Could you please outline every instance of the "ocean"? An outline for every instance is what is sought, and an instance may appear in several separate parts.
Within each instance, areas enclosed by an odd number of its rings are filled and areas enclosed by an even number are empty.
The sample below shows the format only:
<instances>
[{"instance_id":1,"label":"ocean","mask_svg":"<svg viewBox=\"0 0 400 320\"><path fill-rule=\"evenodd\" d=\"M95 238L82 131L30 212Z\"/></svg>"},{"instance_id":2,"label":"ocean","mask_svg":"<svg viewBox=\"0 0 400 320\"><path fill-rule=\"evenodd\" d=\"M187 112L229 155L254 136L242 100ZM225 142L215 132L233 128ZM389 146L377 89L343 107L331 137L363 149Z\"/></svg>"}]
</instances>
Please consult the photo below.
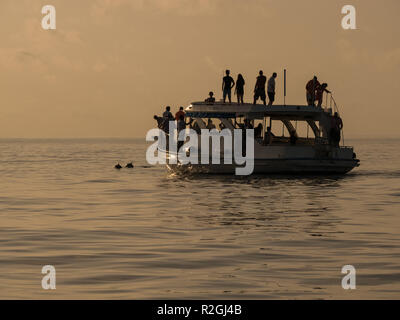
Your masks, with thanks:
<instances>
[{"instance_id":1,"label":"ocean","mask_svg":"<svg viewBox=\"0 0 400 320\"><path fill-rule=\"evenodd\" d=\"M46 140L2 139L0 146L0 299L360 299L399 299L400 290L400 140L376 139L347 140L346 144L354 146L362 165L344 176L290 176L258 175L243 177L220 175L199 175L185 176L168 173L165 167L147 165L145 157L147 145L143 139L84 139ZM342 289L342 268L350 264L356 269L356 290ZM42 289L42 268L46 265L54 266L56 273L56 290ZM136 165L133 169L113 169L117 161L124 165L131 161Z\"/></svg>"}]
</instances>

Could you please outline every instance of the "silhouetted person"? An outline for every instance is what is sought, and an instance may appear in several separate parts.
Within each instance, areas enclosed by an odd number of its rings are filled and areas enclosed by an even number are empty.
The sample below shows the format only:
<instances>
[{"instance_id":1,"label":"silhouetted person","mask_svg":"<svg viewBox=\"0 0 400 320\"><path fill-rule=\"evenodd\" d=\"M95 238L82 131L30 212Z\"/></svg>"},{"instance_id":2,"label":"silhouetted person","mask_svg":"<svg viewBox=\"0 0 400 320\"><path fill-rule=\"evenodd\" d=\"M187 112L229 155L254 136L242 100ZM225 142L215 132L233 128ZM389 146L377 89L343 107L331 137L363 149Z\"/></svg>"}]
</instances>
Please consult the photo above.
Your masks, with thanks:
<instances>
[{"instance_id":1,"label":"silhouetted person","mask_svg":"<svg viewBox=\"0 0 400 320\"><path fill-rule=\"evenodd\" d=\"M209 93L209 97L206 99L205 100L206 103L213 104L215 102L215 98L213 97L214 93L211 91Z\"/></svg>"},{"instance_id":2,"label":"silhouetted person","mask_svg":"<svg viewBox=\"0 0 400 320\"><path fill-rule=\"evenodd\" d=\"M201 129L197 121L193 121L195 122L192 124L191 123L191 127L197 134L201 134Z\"/></svg>"},{"instance_id":3,"label":"silhouetted person","mask_svg":"<svg viewBox=\"0 0 400 320\"><path fill-rule=\"evenodd\" d=\"M164 130L163 123L164 123L164 119L163 118L156 115L155 114L153 118L157 121L157 124L158 128Z\"/></svg>"},{"instance_id":4,"label":"silhouetted person","mask_svg":"<svg viewBox=\"0 0 400 320\"><path fill-rule=\"evenodd\" d=\"M166 109L163 114L163 125L164 131L168 132L169 130L169 121L173 121L175 119L170 111L170 106L167 106Z\"/></svg>"},{"instance_id":5,"label":"silhouetted person","mask_svg":"<svg viewBox=\"0 0 400 320\"><path fill-rule=\"evenodd\" d=\"M216 127L212 120L212 119L209 118L208 121L206 128L210 130L215 129L216 129Z\"/></svg>"},{"instance_id":6,"label":"silhouetted person","mask_svg":"<svg viewBox=\"0 0 400 320\"><path fill-rule=\"evenodd\" d=\"M255 104L260 97L263 102L265 106L266 104L266 99L265 86L267 79L263 74L263 71L259 71L259 75L257 78L254 91L254 100L253 104Z\"/></svg>"},{"instance_id":7,"label":"silhouetted person","mask_svg":"<svg viewBox=\"0 0 400 320\"><path fill-rule=\"evenodd\" d=\"M239 103L244 104L243 99L244 93L244 89L245 81L242 75L240 74L239 73L236 83L235 92L237 96L238 105Z\"/></svg>"},{"instance_id":8,"label":"silhouetted person","mask_svg":"<svg viewBox=\"0 0 400 320\"><path fill-rule=\"evenodd\" d=\"M186 124L184 119L184 115L180 115L178 120L177 121L177 126L178 136L180 132L186 129ZM184 143L184 141L178 141L177 146L179 152L179 150Z\"/></svg>"},{"instance_id":9,"label":"silhouetted person","mask_svg":"<svg viewBox=\"0 0 400 320\"><path fill-rule=\"evenodd\" d=\"M274 72L272 75L272 76L268 81L267 91L269 99L269 106L273 106L272 105L275 100L275 84L276 86L275 80L277 76L277 73Z\"/></svg>"},{"instance_id":10,"label":"silhouetted person","mask_svg":"<svg viewBox=\"0 0 400 320\"><path fill-rule=\"evenodd\" d=\"M262 136L262 131L263 127L261 123L259 123L257 127L254 130L254 134L255 138L261 138Z\"/></svg>"},{"instance_id":11,"label":"silhouetted person","mask_svg":"<svg viewBox=\"0 0 400 320\"><path fill-rule=\"evenodd\" d=\"M170 106L167 106L163 114L163 118L166 119L170 120L174 120L174 118L171 112L170 111Z\"/></svg>"},{"instance_id":12,"label":"silhouetted person","mask_svg":"<svg viewBox=\"0 0 400 320\"><path fill-rule=\"evenodd\" d=\"M307 83L306 88L306 94L307 104L310 106L315 106L315 102L316 92L317 87L321 85L320 84L316 76L315 76Z\"/></svg>"},{"instance_id":13,"label":"silhouetted person","mask_svg":"<svg viewBox=\"0 0 400 320\"><path fill-rule=\"evenodd\" d=\"M180 107L178 112L176 112L175 116L175 120L177 121L179 120L181 115L184 117L185 115L184 109L182 106Z\"/></svg>"},{"instance_id":14,"label":"silhouetted person","mask_svg":"<svg viewBox=\"0 0 400 320\"><path fill-rule=\"evenodd\" d=\"M122 167L118 162L117 165L116 164L114 168L120 170Z\"/></svg>"},{"instance_id":15,"label":"silhouetted person","mask_svg":"<svg viewBox=\"0 0 400 320\"><path fill-rule=\"evenodd\" d=\"M129 168L134 168L134 166L132 162L131 162L125 165L127 166L124 167Z\"/></svg>"},{"instance_id":16,"label":"silhouetted person","mask_svg":"<svg viewBox=\"0 0 400 320\"><path fill-rule=\"evenodd\" d=\"M244 128L247 129L254 129L254 128L250 120L248 119L244 119Z\"/></svg>"},{"instance_id":17,"label":"silhouetted person","mask_svg":"<svg viewBox=\"0 0 400 320\"><path fill-rule=\"evenodd\" d=\"M330 91L326 89L328 85L327 83L323 83L323 84L317 87L316 90L316 101L318 101L318 107L321 107L323 102L323 93L325 92L330 93Z\"/></svg>"},{"instance_id":18,"label":"silhouetted person","mask_svg":"<svg viewBox=\"0 0 400 320\"><path fill-rule=\"evenodd\" d=\"M331 127L329 137L330 143L337 147L338 147L340 142L341 136L341 131L343 128L343 122L341 118L339 116L337 112L335 112L333 117L331 119Z\"/></svg>"},{"instance_id":19,"label":"silhouetted person","mask_svg":"<svg viewBox=\"0 0 400 320\"><path fill-rule=\"evenodd\" d=\"M272 127L267 127L267 132L265 134L265 143L266 145L270 145L273 141L273 138L276 136L272 133L271 128Z\"/></svg>"},{"instance_id":20,"label":"silhouetted person","mask_svg":"<svg viewBox=\"0 0 400 320\"><path fill-rule=\"evenodd\" d=\"M230 75L230 70L226 70L226 76L223 77L222 87L223 95L223 101L225 104L226 98L227 95L230 103L231 103L231 90L234 86L235 85L235 81L233 79Z\"/></svg>"}]
</instances>

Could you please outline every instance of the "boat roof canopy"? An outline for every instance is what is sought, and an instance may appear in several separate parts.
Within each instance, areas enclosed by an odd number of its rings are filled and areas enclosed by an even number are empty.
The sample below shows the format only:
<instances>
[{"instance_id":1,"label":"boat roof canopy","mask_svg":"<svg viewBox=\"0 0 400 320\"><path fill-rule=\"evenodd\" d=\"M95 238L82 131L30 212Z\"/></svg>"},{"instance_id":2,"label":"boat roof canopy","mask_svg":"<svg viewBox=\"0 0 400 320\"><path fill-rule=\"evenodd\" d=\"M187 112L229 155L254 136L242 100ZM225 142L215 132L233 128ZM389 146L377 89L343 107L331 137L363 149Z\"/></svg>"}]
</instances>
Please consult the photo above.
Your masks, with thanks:
<instances>
[{"instance_id":1,"label":"boat roof canopy","mask_svg":"<svg viewBox=\"0 0 400 320\"><path fill-rule=\"evenodd\" d=\"M246 103L244 104L216 102L212 104L204 102L194 102L189 106L185 110L187 117L198 118L228 118L245 117L249 119L262 119L265 117L271 117L272 119L301 120L319 120L321 116L331 114L330 109L326 110L320 107L301 105L280 105L266 106L262 104L255 104Z\"/></svg>"}]
</instances>

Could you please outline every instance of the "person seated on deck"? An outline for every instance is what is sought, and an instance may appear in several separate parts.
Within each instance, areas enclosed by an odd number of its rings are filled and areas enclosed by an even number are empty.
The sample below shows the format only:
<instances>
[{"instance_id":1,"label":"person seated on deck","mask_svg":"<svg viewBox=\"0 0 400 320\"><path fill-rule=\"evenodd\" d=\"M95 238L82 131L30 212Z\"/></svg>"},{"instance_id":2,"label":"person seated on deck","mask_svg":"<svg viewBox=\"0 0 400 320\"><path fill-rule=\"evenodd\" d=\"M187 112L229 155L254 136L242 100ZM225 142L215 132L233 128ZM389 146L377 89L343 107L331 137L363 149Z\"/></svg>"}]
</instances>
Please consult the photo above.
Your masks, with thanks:
<instances>
[{"instance_id":1,"label":"person seated on deck","mask_svg":"<svg viewBox=\"0 0 400 320\"><path fill-rule=\"evenodd\" d=\"M194 130L197 134L201 134L201 129L197 121L194 121L193 125L191 122L190 127L190 128Z\"/></svg>"},{"instance_id":2,"label":"person seated on deck","mask_svg":"<svg viewBox=\"0 0 400 320\"><path fill-rule=\"evenodd\" d=\"M306 86L306 94L307 104L310 106L315 106L316 89L320 86L320 84L316 76L314 76L310 81L309 80Z\"/></svg>"},{"instance_id":3,"label":"person seated on deck","mask_svg":"<svg viewBox=\"0 0 400 320\"><path fill-rule=\"evenodd\" d=\"M254 134L255 138L260 138L262 137L262 133L263 127L261 123L259 123L257 127L254 130Z\"/></svg>"},{"instance_id":4,"label":"person seated on deck","mask_svg":"<svg viewBox=\"0 0 400 320\"><path fill-rule=\"evenodd\" d=\"M254 129L254 128L250 120L248 119L244 119L244 125L245 129Z\"/></svg>"},{"instance_id":5,"label":"person seated on deck","mask_svg":"<svg viewBox=\"0 0 400 320\"><path fill-rule=\"evenodd\" d=\"M181 114L184 118L185 114L184 109L182 106L178 109L180 110L176 112L175 116L175 120L178 121L179 121Z\"/></svg>"},{"instance_id":6,"label":"person seated on deck","mask_svg":"<svg viewBox=\"0 0 400 320\"><path fill-rule=\"evenodd\" d=\"M212 119L209 118L207 124L206 128L209 130L216 129L216 127L212 120Z\"/></svg>"},{"instance_id":7,"label":"person seated on deck","mask_svg":"<svg viewBox=\"0 0 400 320\"><path fill-rule=\"evenodd\" d=\"M236 128L241 129L245 129L245 125L246 124L237 122L236 118L234 119Z\"/></svg>"},{"instance_id":8,"label":"person seated on deck","mask_svg":"<svg viewBox=\"0 0 400 320\"><path fill-rule=\"evenodd\" d=\"M267 132L265 134L265 138L264 143L265 145L269 145L272 144L273 140L273 139L275 136L271 131L271 127L267 127Z\"/></svg>"},{"instance_id":9,"label":"person seated on deck","mask_svg":"<svg viewBox=\"0 0 400 320\"><path fill-rule=\"evenodd\" d=\"M215 102L215 98L213 96L214 94L211 90L209 93L209 97L205 99L205 102L211 104L213 104Z\"/></svg>"},{"instance_id":10,"label":"person seated on deck","mask_svg":"<svg viewBox=\"0 0 400 320\"><path fill-rule=\"evenodd\" d=\"M156 115L155 114L153 118L157 121L157 126L158 128L163 130L164 129L163 126L163 118Z\"/></svg>"},{"instance_id":11,"label":"person seated on deck","mask_svg":"<svg viewBox=\"0 0 400 320\"><path fill-rule=\"evenodd\" d=\"M316 99L318 102L317 106L320 107L322 106L323 98L323 94L324 92L331 93L330 91L326 89L328 85L327 83L323 83L323 84L317 87L316 90Z\"/></svg>"}]
</instances>

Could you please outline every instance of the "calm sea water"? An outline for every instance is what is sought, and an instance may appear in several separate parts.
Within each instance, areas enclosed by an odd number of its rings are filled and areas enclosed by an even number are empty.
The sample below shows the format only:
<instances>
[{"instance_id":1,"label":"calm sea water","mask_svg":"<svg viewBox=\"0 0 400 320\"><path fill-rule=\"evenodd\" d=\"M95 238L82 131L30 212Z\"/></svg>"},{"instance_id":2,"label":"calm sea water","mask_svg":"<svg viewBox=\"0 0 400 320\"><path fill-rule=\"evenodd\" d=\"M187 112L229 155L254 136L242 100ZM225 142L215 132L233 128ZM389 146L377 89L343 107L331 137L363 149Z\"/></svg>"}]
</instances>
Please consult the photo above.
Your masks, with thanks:
<instances>
[{"instance_id":1,"label":"calm sea water","mask_svg":"<svg viewBox=\"0 0 400 320\"><path fill-rule=\"evenodd\" d=\"M104 298L119 299L185 298L298 299L303 298L342 299L365 298L400 298L400 140L355 140L347 142L355 147L362 165L346 176L312 177L265 176L238 177L222 176L177 176L169 174L163 166L147 166L145 159L146 144L138 140L0 140L0 298L68 298ZM54 265L57 273L57 290L44 291L41 287L41 270L43 265ZM356 268L356 290L343 290L341 268L349 264ZM113 168L118 161L124 164L132 160L137 167L118 171Z\"/></svg>"}]
</instances>

